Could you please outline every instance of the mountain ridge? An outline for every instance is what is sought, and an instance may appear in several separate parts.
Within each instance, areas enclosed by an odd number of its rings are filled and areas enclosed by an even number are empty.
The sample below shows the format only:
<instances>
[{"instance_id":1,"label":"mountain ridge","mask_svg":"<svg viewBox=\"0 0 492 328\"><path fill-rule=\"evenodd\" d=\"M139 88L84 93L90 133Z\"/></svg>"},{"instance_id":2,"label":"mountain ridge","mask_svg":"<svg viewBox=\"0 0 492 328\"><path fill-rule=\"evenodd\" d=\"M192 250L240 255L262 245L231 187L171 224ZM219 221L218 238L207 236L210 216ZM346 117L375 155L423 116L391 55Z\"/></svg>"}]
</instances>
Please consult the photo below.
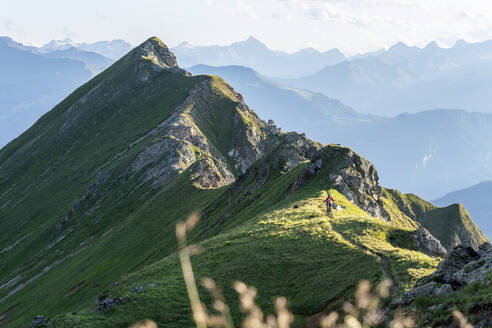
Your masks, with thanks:
<instances>
[{"instance_id":1,"label":"mountain ridge","mask_svg":"<svg viewBox=\"0 0 492 328\"><path fill-rule=\"evenodd\" d=\"M332 49L325 52L320 52L311 48L302 49L294 53L289 53L281 51L271 50L264 43L251 36L243 41L235 42L229 45L221 46L214 45L208 46L193 46L185 41L172 49L184 67L189 67L201 64L216 66L233 65L238 65L251 67L259 71L263 74L271 76L299 76L315 72L324 66L342 61L346 57L337 49ZM300 61L304 65L299 65Z\"/></svg>"},{"instance_id":2,"label":"mountain ridge","mask_svg":"<svg viewBox=\"0 0 492 328\"><path fill-rule=\"evenodd\" d=\"M471 111L490 112L490 107L484 96L490 88L487 78L492 68L491 55L492 51L491 40L478 43L457 43L452 48L441 48L434 43L430 43L425 48L410 47L400 42L385 51L364 57L359 56L333 65L327 65L316 73L293 79L274 79L280 83L299 88L305 88L325 94L338 99L362 112L385 116L390 116L405 112L416 112L432 108L461 108ZM355 93L359 97L352 97Z\"/></svg>"},{"instance_id":3,"label":"mountain ridge","mask_svg":"<svg viewBox=\"0 0 492 328\"><path fill-rule=\"evenodd\" d=\"M492 192L492 181L485 181L466 188L451 192L433 201L437 206L447 206L453 203L462 203L469 211L475 222L478 222L481 228L488 237L491 238L492 232L490 222L491 213L489 207L490 196Z\"/></svg>"},{"instance_id":4,"label":"mountain ridge","mask_svg":"<svg viewBox=\"0 0 492 328\"><path fill-rule=\"evenodd\" d=\"M417 113L403 113L390 118L362 114L341 102L318 93L284 86L270 80L254 70L240 66L215 67L199 65L188 69L195 74L215 74L223 77L237 90L243 94L248 104L265 119L271 119L281 127L289 130L306 131L309 137L324 143L333 143L350 145L355 150L371 160L381 171L381 181L385 185L418 194L428 199L433 199L450 190L466 186L476 181L489 179L491 174L488 162L489 154L492 148L490 130L492 126L492 115L485 113L471 112L455 109L432 109Z\"/></svg>"},{"instance_id":5,"label":"mountain ridge","mask_svg":"<svg viewBox=\"0 0 492 328\"><path fill-rule=\"evenodd\" d=\"M52 319L45 324L52 327L89 326L126 326L144 318L152 318L162 325L187 328L191 322L174 240L175 224L196 210L203 213L202 223L190 236L190 241L198 243L206 250L197 267L198 276L211 276L228 288L225 295L231 296L230 280L239 278L264 290L259 303L270 309L272 295L284 295L291 299L295 313L302 317L318 313L334 295L349 298L359 280L364 277L375 283L386 277L380 261L385 257L398 282L397 290L403 291L413 286L417 280L433 271L442 253L433 253L428 247L441 244L409 216L381 188L376 167L349 148L333 145L324 146L296 132L283 133L272 123L265 123L245 104L241 95L218 76L193 76L181 68L167 46L157 38L151 38L132 50L109 68L76 90L19 137L0 150L0 206L2 260L0 264L0 302L3 325L26 325L39 313ZM331 193L342 207L327 219L323 201ZM411 196L410 203L424 202ZM441 222L446 218L437 216L432 221Z\"/></svg>"}]
</instances>

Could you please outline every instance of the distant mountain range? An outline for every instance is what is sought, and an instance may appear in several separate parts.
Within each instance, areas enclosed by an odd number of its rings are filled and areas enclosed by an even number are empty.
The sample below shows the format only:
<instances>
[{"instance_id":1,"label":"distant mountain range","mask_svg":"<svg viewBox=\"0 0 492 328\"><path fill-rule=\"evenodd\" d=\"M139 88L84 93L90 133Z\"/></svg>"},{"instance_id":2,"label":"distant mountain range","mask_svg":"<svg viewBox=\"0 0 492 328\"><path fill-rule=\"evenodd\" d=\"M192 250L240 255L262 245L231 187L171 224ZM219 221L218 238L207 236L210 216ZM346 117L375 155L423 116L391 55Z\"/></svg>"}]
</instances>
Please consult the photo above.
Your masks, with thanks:
<instances>
[{"instance_id":1,"label":"distant mountain range","mask_svg":"<svg viewBox=\"0 0 492 328\"><path fill-rule=\"evenodd\" d=\"M114 61L120 58L124 55L131 50L132 46L127 42L123 40L119 39L110 41L100 41L92 43L76 43L69 39L65 39L63 40L54 40L47 43L38 49L39 51L44 53L62 50L66 50L70 48L76 48L80 50L97 53L108 58L112 59Z\"/></svg>"},{"instance_id":2,"label":"distant mountain range","mask_svg":"<svg viewBox=\"0 0 492 328\"><path fill-rule=\"evenodd\" d=\"M49 58L62 58L69 59L78 60L86 64L86 68L90 70L94 75L101 72L112 64L113 60L100 54L95 52L91 52L79 49L74 47L72 47L62 50L55 50L51 52L45 53L44 52L43 56Z\"/></svg>"},{"instance_id":3,"label":"distant mountain range","mask_svg":"<svg viewBox=\"0 0 492 328\"><path fill-rule=\"evenodd\" d=\"M187 70L195 75L206 74L218 75L227 81L242 94L248 104L264 119L273 119L278 126L287 131L294 130L305 132L309 137L318 138L322 137L320 131L325 131L327 122L331 122L335 125L339 124L344 125L350 121L358 121L377 120L376 116L359 114L353 109L334 99L329 98L323 94L279 85L250 68L239 66L231 66L217 67L202 65L196 65Z\"/></svg>"},{"instance_id":4,"label":"distant mountain range","mask_svg":"<svg viewBox=\"0 0 492 328\"><path fill-rule=\"evenodd\" d=\"M436 109L413 114L402 114L389 118L361 114L340 102L314 92L281 86L256 72L247 68L234 66L224 67L213 67L201 65L189 69L193 74L215 74L224 78L245 97L245 99L263 119L273 119L281 128L306 132L308 136L325 143L337 143L349 146L376 164L380 169L381 180L384 184L421 195L429 199L437 198L450 190L455 190L474 183L492 178L492 114L474 113L458 110Z\"/></svg>"},{"instance_id":5,"label":"distant mountain range","mask_svg":"<svg viewBox=\"0 0 492 328\"><path fill-rule=\"evenodd\" d=\"M414 113L432 108L458 108L470 111L492 112L488 95L492 93L492 40L476 43L468 43L460 39L452 48L441 48L435 41L422 48L407 45L400 42L386 50L347 57L336 48L323 53L311 48L301 50L292 54L272 50L252 36L246 40L225 46L194 46L184 42L172 49L183 67L190 67L202 64L210 66L224 66L235 65L249 67L283 85L320 92L330 97L337 99L361 112L385 116L393 116L405 112Z\"/></svg>"},{"instance_id":6,"label":"distant mountain range","mask_svg":"<svg viewBox=\"0 0 492 328\"><path fill-rule=\"evenodd\" d=\"M464 189L451 192L440 198L432 202L439 206L447 206L454 203L462 203L467 209L474 220L484 233L491 241L492 237L492 181L486 181Z\"/></svg>"},{"instance_id":7,"label":"distant mountain range","mask_svg":"<svg viewBox=\"0 0 492 328\"><path fill-rule=\"evenodd\" d=\"M45 113L77 87L108 67L131 48L130 44L120 40L98 42L90 44L85 43L79 44L73 43L69 40L59 41L53 41L39 48L21 44L7 37L0 37L0 96L0 147L1 147L32 125L41 115Z\"/></svg>"},{"instance_id":8,"label":"distant mountain range","mask_svg":"<svg viewBox=\"0 0 492 328\"><path fill-rule=\"evenodd\" d=\"M297 77L309 74L313 74L328 65L332 65L343 61L347 58L337 49L332 49L325 52L320 52L312 48L306 48L294 53L288 53L281 51L275 51L270 49L260 41L253 37L249 37L247 40L230 44L226 46L194 46L186 42L184 42L172 49L176 56L178 61L182 67L190 67L198 64L202 64L216 66L237 65L250 67L268 76L285 77Z\"/></svg>"},{"instance_id":9,"label":"distant mountain range","mask_svg":"<svg viewBox=\"0 0 492 328\"><path fill-rule=\"evenodd\" d=\"M401 42L385 51L327 66L318 72L301 78L276 80L282 84L322 92L331 97L336 98L360 111L374 114L391 116L404 112L416 112L432 108L461 108L471 111L492 112L489 96L492 92L492 40L479 43L456 42L455 46L449 49L441 48L434 41L423 48L411 47Z\"/></svg>"},{"instance_id":10,"label":"distant mountain range","mask_svg":"<svg viewBox=\"0 0 492 328\"><path fill-rule=\"evenodd\" d=\"M33 52L7 38L0 38L0 96L0 148L28 128L42 115L81 84L90 79L93 75L84 62L66 58L48 58Z\"/></svg>"}]
</instances>

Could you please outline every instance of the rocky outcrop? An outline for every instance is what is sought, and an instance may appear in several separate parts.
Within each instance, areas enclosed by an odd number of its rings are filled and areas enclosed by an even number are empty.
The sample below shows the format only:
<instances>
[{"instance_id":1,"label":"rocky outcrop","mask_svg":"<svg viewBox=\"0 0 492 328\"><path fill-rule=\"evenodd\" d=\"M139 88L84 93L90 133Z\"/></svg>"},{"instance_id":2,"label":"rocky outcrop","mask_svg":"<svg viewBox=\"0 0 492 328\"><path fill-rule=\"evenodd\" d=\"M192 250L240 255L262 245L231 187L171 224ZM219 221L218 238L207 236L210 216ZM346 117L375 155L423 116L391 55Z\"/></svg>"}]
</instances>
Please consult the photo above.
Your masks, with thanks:
<instances>
[{"instance_id":1,"label":"rocky outcrop","mask_svg":"<svg viewBox=\"0 0 492 328\"><path fill-rule=\"evenodd\" d=\"M29 327L30 328L40 327L45 325L51 321L51 319L47 318L46 319L43 315L39 315L35 317L30 324Z\"/></svg>"},{"instance_id":2,"label":"rocky outcrop","mask_svg":"<svg viewBox=\"0 0 492 328\"><path fill-rule=\"evenodd\" d=\"M194 165L192 174L195 184L202 188L217 188L233 183L235 179L234 171L242 174L260 158L264 155L267 141L263 122L243 103L242 98L227 85L223 85L229 94L234 96L237 101L236 110L229 123L233 128L234 134L232 140L228 140L234 147L225 155L213 141L218 137L207 135L209 122L214 119L214 114L216 97L208 80L196 86L184 103L179 106L173 114L146 135L135 142L132 146L152 140L138 155L133 162L131 167L132 173L142 175L144 182L150 181L153 186L160 187L165 185L177 175ZM232 159L233 167L229 167L226 155Z\"/></svg>"},{"instance_id":3,"label":"rocky outcrop","mask_svg":"<svg viewBox=\"0 0 492 328\"><path fill-rule=\"evenodd\" d=\"M472 247L459 245L453 249L438 266L436 271L430 275L423 278L418 282L416 287L409 291L393 299L389 308L384 311L389 312L398 308L403 309L408 312L417 310L416 300L420 297L426 297L443 296L447 300L452 300L455 293L465 287L478 282L485 288L491 284L492 264L492 246L488 243L483 243L476 252ZM482 300L470 307L468 311L475 317L475 327L490 327L492 324L492 303L488 300ZM445 310L449 312L449 317L437 326L452 326L452 320L451 309L448 304L443 308L444 304L439 304L439 298L433 298L437 301L428 306L427 311L422 316L426 327L426 320L432 318L432 312L436 310Z\"/></svg>"},{"instance_id":4,"label":"rocky outcrop","mask_svg":"<svg viewBox=\"0 0 492 328\"><path fill-rule=\"evenodd\" d=\"M382 193L377 172L374 166L368 161L350 149L341 147L326 147L320 158L330 163L328 175L330 185L338 189L348 200L353 202L362 209L374 216L388 221L390 217L384 208L381 198Z\"/></svg>"},{"instance_id":5,"label":"rocky outcrop","mask_svg":"<svg viewBox=\"0 0 492 328\"><path fill-rule=\"evenodd\" d=\"M416 247L420 251L434 257L444 257L447 253L446 249L441 245L440 241L431 234L428 230L423 227L419 226L419 228L415 231L414 235L413 235Z\"/></svg>"},{"instance_id":6,"label":"rocky outcrop","mask_svg":"<svg viewBox=\"0 0 492 328\"><path fill-rule=\"evenodd\" d=\"M338 146L330 145L320 149L312 149L306 153L311 161L309 165L297 176L295 181L288 188L288 194L292 193L299 189L310 181L316 174L323 174L326 178L327 188L335 188L341 192L348 200L354 203L362 209L372 215L380 218L384 220L390 220L390 216L384 208L381 198L382 196L382 190L379 185L377 172L374 166L368 161L350 149Z\"/></svg>"},{"instance_id":7,"label":"rocky outcrop","mask_svg":"<svg viewBox=\"0 0 492 328\"><path fill-rule=\"evenodd\" d=\"M168 68L179 67L175 56L163 42L157 38L154 37L149 39L140 46L138 50L143 59L146 59L151 61L156 65L163 68Z\"/></svg>"},{"instance_id":8,"label":"rocky outcrop","mask_svg":"<svg viewBox=\"0 0 492 328\"><path fill-rule=\"evenodd\" d=\"M464 269L466 265L479 259L480 257L474 249L470 247L460 245L455 247L438 266L436 271L430 275L419 281L418 285L422 285L428 283L429 281L433 281L445 284L450 284L455 289L456 289L465 285L461 279L457 279L456 273L459 271Z\"/></svg>"},{"instance_id":9,"label":"rocky outcrop","mask_svg":"<svg viewBox=\"0 0 492 328\"><path fill-rule=\"evenodd\" d=\"M412 304L418 296L425 296L449 294L473 283L485 279L487 274L492 272L492 247L488 242L480 246L478 252L471 247L463 246L458 246L446 256L444 260L438 265L437 270L428 276L424 277L417 283L417 287L397 298L393 300L392 306L400 306Z\"/></svg>"},{"instance_id":10,"label":"rocky outcrop","mask_svg":"<svg viewBox=\"0 0 492 328\"><path fill-rule=\"evenodd\" d=\"M292 132L282 136L280 147L275 152L275 156L280 162L281 170L287 171L295 167L300 163L314 158L322 147L322 145L307 138L305 134L300 134Z\"/></svg>"},{"instance_id":11,"label":"rocky outcrop","mask_svg":"<svg viewBox=\"0 0 492 328\"><path fill-rule=\"evenodd\" d=\"M96 311L105 311L110 309L121 304L124 304L128 302L128 299L120 297L116 298L112 298L108 297L103 299L99 302L97 306Z\"/></svg>"},{"instance_id":12,"label":"rocky outcrop","mask_svg":"<svg viewBox=\"0 0 492 328\"><path fill-rule=\"evenodd\" d=\"M95 181L90 182L89 187L88 185L87 191L82 198L73 203L71 207L63 219L59 220L56 225L54 235L53 233L52 239L59 237L62 233L68 229L72 217L80 207L83 201L87 200L88 198L92 196L96 193L96 189L105 182L109 178L110 174L109 170L99 171L95 180Z\"/></svg>"},{"instance_id":13,"label":"rocky outcrop","mask_svg":"<svg viewBox=\"0 0 492 328\"><path fill-rule=\"evenodd\" d=\"M191 176L196 186L203 188L216 188L219 186L229 185L235 181L235 177L228 169L225 163L214 158L209 157L199 160L193 168Z\"/></svg>"}]
</instances>

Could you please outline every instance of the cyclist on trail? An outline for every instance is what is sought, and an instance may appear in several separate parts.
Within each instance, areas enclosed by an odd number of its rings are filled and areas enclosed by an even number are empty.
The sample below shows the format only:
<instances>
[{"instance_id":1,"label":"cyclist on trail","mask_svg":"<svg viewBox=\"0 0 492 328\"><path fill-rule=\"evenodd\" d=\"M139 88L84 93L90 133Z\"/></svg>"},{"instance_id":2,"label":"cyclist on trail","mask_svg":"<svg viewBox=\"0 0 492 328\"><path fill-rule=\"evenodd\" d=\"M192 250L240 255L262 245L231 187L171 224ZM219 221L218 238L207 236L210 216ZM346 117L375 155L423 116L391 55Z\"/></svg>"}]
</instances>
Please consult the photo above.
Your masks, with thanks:
<instances>
[{"instance_id":1,"label":"cyclist on trail","mask_svg":"<svg viewBox=\"0 0 492 328\"><path fill-rule=\"evenodd\" d=\"M329 194L328 195L324 202L325 202L327 210L327 214L330 216L332 216L332 209L333 209L335 205L335 201L333 197Z\"/></svg>"}]
</instances>

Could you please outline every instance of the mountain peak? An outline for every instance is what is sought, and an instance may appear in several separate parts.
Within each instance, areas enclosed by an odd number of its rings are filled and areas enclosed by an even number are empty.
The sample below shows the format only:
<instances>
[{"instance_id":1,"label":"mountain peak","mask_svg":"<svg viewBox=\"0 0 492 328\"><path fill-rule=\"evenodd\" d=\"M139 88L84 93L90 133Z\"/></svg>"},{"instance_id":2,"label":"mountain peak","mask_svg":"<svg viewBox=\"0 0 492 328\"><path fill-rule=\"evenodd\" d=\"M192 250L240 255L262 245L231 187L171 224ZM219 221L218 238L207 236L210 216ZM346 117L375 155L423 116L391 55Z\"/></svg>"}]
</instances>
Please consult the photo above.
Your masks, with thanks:
<instances>
[{"instance_id":1,"label":"mountain peak","mask_svg":"<svg viewBox=\"0 0 492 328\"><path fill-rule=\"evenodd\" d=\"M462 39L458 39L455 43L454 47L462 47L468 45L468 42L466 40Z\"/></svg>"},{"instance_id":2,"label":"mountain peak","mask_svg":"<svg viewBox=\"0 0 492 328\"><path fill-rule=\"evenodd\" d=\"M248 49L254 50L267 49L267 46L262 42L256 38L252 36L249 36L246 40L239 42L235 43L235 44L240 46L250 48Z\"/></svg>"},{"instance_id":3,"label":"mountain peak","mask_svg":"<svg viewBox=\"0 0 492 328\"><path fill-rule=\"evenodd\" d=\"M436 41L432 41L430 42L426 45L424 49L440 49L440 48Z\"/></svg>"},{"instance_id":4,"label":"mountain peak","mask_svg":"<svg viewBox=\"0 0 492 328\"><path fill-rule=\"evenodd\" d=\"M179 67L175 56L170 50L159 38L155 37L151 37L136 48L137 53L144 59L152 61L155 64L163 68Z\"/></svg>"},{"instance_id":5,"label":"mountain peak","mask_svg":"<svg viewBox=\"0 0 492 328\"><path fill-rule=\"evenodd\" d=\"M389 50L401 50L408 49L409 47L408 45L401 41L399 41L399 42L392 46L391 46Z\"/></svg>"},{"instance_id":6,"label":"mountain peak","mask_svg":"<svg viewBox=\"0 0 492 328\"><path fill-rule=\"evenodd\" d=\"M249 36L245 41L246 43L250 43L263 44L263 43L256 38L252 36Z\"/></svg>"}]
</instances>

